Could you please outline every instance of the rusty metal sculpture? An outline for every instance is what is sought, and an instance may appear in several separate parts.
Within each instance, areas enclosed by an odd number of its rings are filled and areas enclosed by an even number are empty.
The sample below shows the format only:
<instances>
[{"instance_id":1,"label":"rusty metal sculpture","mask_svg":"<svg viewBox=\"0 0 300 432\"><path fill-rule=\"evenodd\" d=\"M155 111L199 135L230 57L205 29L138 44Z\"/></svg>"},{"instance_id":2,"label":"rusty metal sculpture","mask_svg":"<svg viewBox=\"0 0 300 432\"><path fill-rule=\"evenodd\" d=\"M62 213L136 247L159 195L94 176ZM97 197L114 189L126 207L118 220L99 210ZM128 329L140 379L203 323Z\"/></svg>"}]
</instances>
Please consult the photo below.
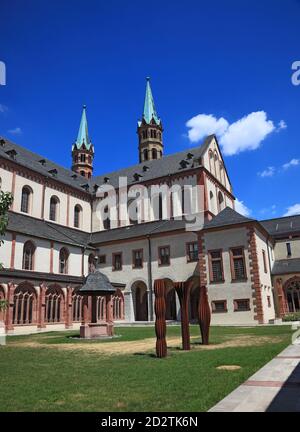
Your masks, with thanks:
<instances>
[{"instance_id":1,"label":"rusty metal sculpture","mask_svg":"<svg viewBox=\"0 0 300 432\"><path fill-rule=\"evenodd\" d=\"M155 306L155 313L156 317L155 326L156 335L157 339L156 344L156 353L158 358L162 358L167 356L166 330L166 314L165 291L165 281L161 279L154 282Z\"/></svg>"},{"instance_id":2,"label":"rusty metal sculpture","mask_svg":"<svg viewBox=\"0 0 300 432\"><path fill-rule=\"evenodd\" d=\"M175 289L179 298L181 314L181 324L182 342L182 346L183 350L190 350L190 342L189 319L189 299L191 286L190 282L175 282Z\"/></svg>"},{"instance_id":3,"label":"rusty metal sculpture","mask_svg":"<svg viewBox=\"0 0 300 432\"><path fill-rule=\"evenodd\" d=\"M209 343L209 330L211 318L211 313L208 300L207 290L206 286L201 286L200 288L200 292L198 310L198 316L202 340L202 344L204 345L208 345Z\"/></svg>"}]
</instances>

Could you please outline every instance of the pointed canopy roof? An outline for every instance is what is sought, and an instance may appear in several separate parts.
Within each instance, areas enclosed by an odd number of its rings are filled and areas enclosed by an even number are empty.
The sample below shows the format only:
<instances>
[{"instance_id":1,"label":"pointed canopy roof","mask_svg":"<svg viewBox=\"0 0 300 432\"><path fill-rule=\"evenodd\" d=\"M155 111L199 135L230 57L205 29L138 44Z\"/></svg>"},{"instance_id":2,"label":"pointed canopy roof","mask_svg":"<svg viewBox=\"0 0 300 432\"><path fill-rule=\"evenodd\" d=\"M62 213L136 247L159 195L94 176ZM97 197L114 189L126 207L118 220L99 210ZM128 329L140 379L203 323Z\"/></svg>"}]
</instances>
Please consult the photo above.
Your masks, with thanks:
<instances>
[{"instance_id":1,"label":"pointed canopy roof","mask_svg":"<svg viewBox=\"0 0 300 432\"><path fill-rule=\"evenodd\" d=\"M92 144L89 138L88 131L88 127L86 113L86 105L83 105L83 109L81 119L78 135L74 145L78 149L82 148L83 144L85 146L88 151L92 145Z\"/></svg>"},{"instance_id":2,"label":"pointed canopy roof","mask_svg":"<svg viewBox=\"0 0 300 432\"><path fill-rule=\"evenodd\" d=\"M148 124L150 124L153 119L158 126L161 122L161 121L158 117L155 106L151 88L150 83L150 79L148 76L146 79L147 83L146 84L146 91L144 105L143 116L143 120ZM139 121L139 127L141 123Z\"/></svg>"}]
</instances>

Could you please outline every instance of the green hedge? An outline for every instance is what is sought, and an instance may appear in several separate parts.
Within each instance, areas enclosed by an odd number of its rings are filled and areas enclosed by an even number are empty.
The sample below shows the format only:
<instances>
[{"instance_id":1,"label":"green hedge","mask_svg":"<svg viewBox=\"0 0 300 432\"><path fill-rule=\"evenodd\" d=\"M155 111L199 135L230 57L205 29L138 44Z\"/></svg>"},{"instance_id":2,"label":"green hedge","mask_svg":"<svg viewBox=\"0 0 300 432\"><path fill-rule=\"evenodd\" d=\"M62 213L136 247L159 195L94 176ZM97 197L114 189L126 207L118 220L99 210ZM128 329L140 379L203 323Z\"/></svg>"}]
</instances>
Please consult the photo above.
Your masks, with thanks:
<instances>
[{"instance_id":1,"label":"green hedge","mask_svg":"<svg viewBox=\"0 0 300 432\"><path fill-rule=\"evenodd\" d=\"M296 312L294 313L290 313L285 315L282 319L284 322L296 321L300 321L300 312Z\"/></svg>"}]
</instances>

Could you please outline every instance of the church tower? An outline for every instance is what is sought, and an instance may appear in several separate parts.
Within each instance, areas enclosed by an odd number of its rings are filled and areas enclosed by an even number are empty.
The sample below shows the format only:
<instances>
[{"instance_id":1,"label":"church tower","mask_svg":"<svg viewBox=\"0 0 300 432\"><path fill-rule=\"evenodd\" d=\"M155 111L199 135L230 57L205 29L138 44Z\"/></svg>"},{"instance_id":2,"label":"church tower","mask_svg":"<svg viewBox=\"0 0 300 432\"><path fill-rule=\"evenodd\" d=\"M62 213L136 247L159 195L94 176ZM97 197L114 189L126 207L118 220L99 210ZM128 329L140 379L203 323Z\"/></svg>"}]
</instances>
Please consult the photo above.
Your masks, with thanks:
<instances>
[{"instance_id":1,"label":"church tower","mask_svg":"<svg viewBox=\"0 0 300 432\"><path fill-rule=\"evenodd\" d=\"M163 153L162 132L163 132L162 123L160 119L158 118L151 89L150 83L150 79L151 78L147 77L145 100L144 105L144 109L143 113L142 120L138 122L138 126L137 130L139 142L139 162L143 162L148 160L159 159L162 157Z\"/></svg>"},{"instance_id":2,"label":"church tower","mask_svg":"<svg viewBox=\"0 0 300 432\"><path fill-rule=\"evenodd\" d=\"M94 148L89 138L88 131L87 119L86 114L86 106L84 105L78 134L77 139L72 147L72 170L81 175L89 179L92 175L93 171Z\"/></svg>"}]
</instances>

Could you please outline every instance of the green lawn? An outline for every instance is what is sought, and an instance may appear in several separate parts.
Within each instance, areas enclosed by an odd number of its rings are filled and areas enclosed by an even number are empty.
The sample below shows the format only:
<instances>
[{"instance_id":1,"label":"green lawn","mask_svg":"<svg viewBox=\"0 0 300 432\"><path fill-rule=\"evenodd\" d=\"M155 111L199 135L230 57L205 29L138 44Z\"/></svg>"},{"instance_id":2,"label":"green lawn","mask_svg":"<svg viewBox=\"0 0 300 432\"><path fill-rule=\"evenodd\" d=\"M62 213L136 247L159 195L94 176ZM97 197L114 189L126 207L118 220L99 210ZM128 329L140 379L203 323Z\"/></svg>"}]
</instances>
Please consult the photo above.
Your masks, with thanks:
<instances>
[{"instance_id":1,"label":"green lawn","mask_svg":"<svg viewBox=\"0 0 300 432\"><path fill-rule=\"evenodd\" d=\"M10 337L6 346L0 346L0 411L206 411L286 347L291 342L291 326L275 326L248 328L226 327L212 327L211 332L211 343L215 345L212 349L204 349L199 343L199 326L190 326L193 344L190 352L182 352L178 343L169 350L169 356L165 359L157 359L154 355L154 347L148 339L154 337L154 327L138 328L116 328L116 334L121 337L108 341L81 341L69 337L79 334L74 331L44 333L39 335ZM96 344L107 344L99 349L111 349L120 342L127 342L126 346L143 342L151 344L146 350L140 351L137 344L137 352L118 354L93 352L90 348ZM221 365L241 365L241 370L229 371L215 369ZM180 336L180 326L169 326L168 337Z\"/></svg>"}]
</instances>

